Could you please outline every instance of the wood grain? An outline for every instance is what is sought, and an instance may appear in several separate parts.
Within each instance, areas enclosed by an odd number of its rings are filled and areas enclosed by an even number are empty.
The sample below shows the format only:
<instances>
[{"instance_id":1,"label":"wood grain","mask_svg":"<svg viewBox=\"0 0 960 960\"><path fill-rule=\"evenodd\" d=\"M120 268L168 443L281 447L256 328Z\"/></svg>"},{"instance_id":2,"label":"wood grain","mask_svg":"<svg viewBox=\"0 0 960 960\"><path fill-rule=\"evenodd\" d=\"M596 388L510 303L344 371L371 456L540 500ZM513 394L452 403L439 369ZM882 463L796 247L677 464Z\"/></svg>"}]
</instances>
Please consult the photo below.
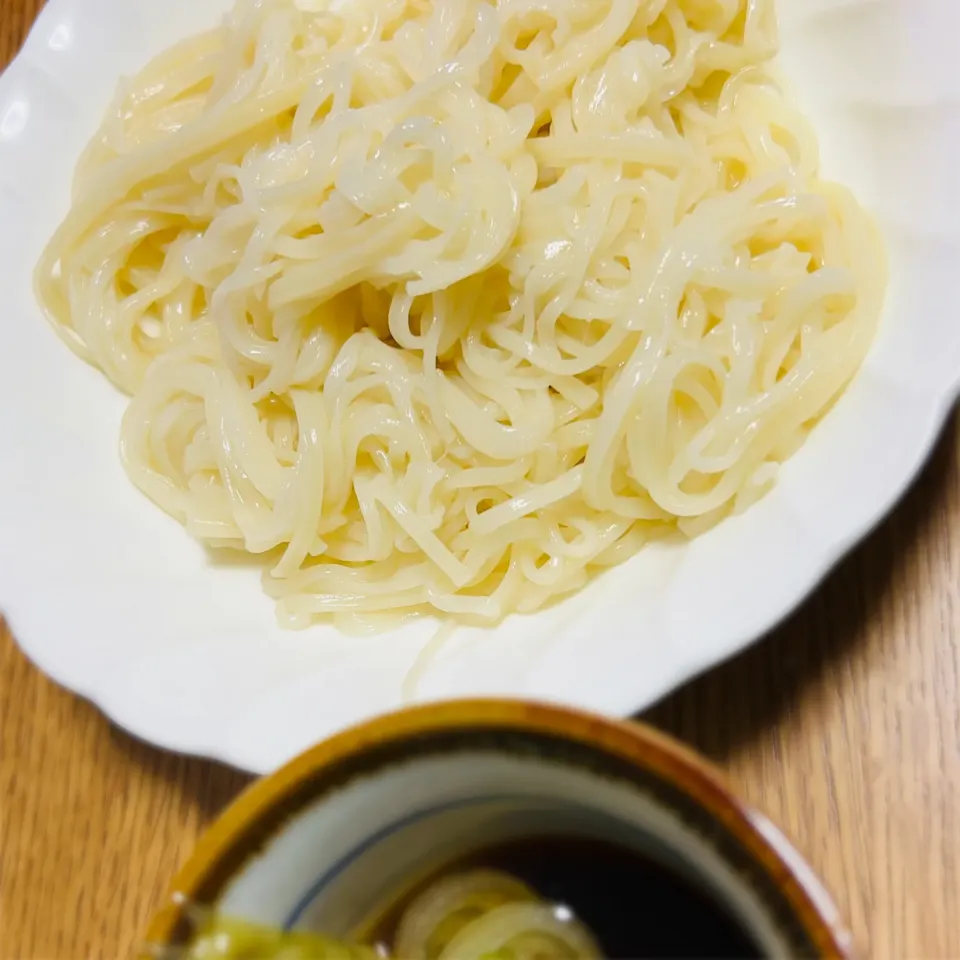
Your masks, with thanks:
<instances>
[{"instance_id":1,"label":"wood grain","mask_svg":"<svg viewBox=\"0 0 960 960\"><path fill-rule=\"evenodd\" d=\"M852 925L862 956L960 958L960 459L960 422L953 421L919 482L898 509L826 582L789 621L746 653L683 689L647 714L647 719L696 746L724 768L738 791L780 824L823 877ZM0 626L0 959L37 960L128 956L176 866L187 856L201 830L246 782L245 776L216 764L164 754L115 729L93 707L56 687L26 662L7 631ZM0 0L0 65L11 59L44 0Z\"/></svg>"}]
</instances>

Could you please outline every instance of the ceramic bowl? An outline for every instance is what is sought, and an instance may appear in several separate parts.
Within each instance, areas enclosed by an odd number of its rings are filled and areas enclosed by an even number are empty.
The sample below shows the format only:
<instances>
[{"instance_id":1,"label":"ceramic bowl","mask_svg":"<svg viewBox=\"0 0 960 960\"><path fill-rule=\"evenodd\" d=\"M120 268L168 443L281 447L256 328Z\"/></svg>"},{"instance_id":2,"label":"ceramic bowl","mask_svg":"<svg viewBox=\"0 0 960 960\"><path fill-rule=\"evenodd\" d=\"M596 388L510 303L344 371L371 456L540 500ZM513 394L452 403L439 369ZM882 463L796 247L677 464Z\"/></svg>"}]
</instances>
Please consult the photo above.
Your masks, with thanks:
<instances>
[{"instance_id":1,"label":"ceramic bowl","mask_svg":"<svg viewBox=\"0 0 960 960\"><path fill-rule=\"evenodd\" d=\"M224 914L274 926L320 930L343 939L404 894L417 880L478 849L536 835L573 835L627 846L695 884L725 907L766 957L848 957L849 939L828 896L800 857L766 819L737 800L714 770L691 752L643 725L613 721L557 707L512 701L466 701L410 709L361 725L318 745L246 791L211 828L174 881L171 893L147 932L148 955L190 942L192 904L210 905Z\"/></svg>"}]
</instances>

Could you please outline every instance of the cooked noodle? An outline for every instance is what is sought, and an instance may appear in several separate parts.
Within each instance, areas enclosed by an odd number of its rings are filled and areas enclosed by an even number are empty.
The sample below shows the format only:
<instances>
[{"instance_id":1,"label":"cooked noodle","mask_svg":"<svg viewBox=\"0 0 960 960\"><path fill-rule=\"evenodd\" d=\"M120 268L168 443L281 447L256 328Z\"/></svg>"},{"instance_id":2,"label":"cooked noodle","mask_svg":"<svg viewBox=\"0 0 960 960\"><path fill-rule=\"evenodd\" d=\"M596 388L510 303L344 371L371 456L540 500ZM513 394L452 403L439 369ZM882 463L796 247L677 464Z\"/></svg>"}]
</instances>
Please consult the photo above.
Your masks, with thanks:
<instances>
[{"instance_id":1,"label":"cooked noodle","mask_svg":"<svg viewBox=\"0 0 960 960\"><path fill-rule=\"evenodd\" d=\"M872 339L883 296L884 259L872 222L847 190L819 179L816 138L767 68L778 47L772 2L754 0L241 0L221 27L172 48L126 83L77 168L73 206L36 268L38 296L66 343L132 396L122 428L122 460L136 486L207 544L263 554L265 587L285 625L302 626L327 615L348 628L430 611L459 621L495 622L513 611L533 611L664 534L693 535L759 498L858 368Z\"/></svg>"}]
</instances>

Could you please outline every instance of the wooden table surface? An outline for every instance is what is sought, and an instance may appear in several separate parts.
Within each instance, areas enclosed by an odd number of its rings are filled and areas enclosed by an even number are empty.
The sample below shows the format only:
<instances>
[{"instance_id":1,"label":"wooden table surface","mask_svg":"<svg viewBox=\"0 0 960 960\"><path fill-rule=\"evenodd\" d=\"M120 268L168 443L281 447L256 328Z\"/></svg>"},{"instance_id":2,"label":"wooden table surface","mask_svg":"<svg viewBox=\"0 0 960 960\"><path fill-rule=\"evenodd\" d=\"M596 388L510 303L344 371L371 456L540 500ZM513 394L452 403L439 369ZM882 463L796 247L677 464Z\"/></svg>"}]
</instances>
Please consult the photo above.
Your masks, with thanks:
<instances>
[{"instance_id":1,"label":"wooden table surface","mask_svg":"<svg viewBox=\"0 0 960 960\"><path fill-rule=\"evenodd\" d=\"M952 421L922 477L894 514L845 562L789 621L740 657L690 684L648 713L645 719L693 744L723 768L738 791L779 823L825 880L849 921L862 956L960 958L960 421ZM199 833L247 782L247 776L214 763L173 756L144 745L114 727L95 708L58 688L29 665L0 624L0 960L72 960L128 956L178 864L188 855ZM0 0L0 66L14 55L44 0Z\"/></svg>"}]
</instances>

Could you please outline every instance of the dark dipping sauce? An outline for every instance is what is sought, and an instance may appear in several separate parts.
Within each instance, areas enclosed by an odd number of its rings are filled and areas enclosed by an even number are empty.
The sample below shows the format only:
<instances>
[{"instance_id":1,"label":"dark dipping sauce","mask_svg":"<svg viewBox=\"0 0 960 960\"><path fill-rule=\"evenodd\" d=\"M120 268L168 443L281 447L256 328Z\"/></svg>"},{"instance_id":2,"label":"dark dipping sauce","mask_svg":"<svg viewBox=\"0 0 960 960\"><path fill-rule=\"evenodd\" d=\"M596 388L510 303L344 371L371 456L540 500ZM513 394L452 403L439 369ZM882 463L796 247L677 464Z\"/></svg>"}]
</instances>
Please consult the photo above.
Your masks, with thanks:
<instances>
[{"instance_id":1,"label":"dark dipping sauce","mask_svg":"<svg viewBox=\"0 0 960 960\"><path fill-rule=\"evenodd\" d=\"M396 904L376 927L368 942L392 943L402 912L426 885L453 873L479 868L500 870L527 884L548 903L567 906L580 921L587 926L601 946L604 956L621 960L645 958L757 958L763 956L753 938L711 893L655 860L620 846L596 840L562 836L526 839L488 848L445 866Z\"/></svg>"}]
</instances>

